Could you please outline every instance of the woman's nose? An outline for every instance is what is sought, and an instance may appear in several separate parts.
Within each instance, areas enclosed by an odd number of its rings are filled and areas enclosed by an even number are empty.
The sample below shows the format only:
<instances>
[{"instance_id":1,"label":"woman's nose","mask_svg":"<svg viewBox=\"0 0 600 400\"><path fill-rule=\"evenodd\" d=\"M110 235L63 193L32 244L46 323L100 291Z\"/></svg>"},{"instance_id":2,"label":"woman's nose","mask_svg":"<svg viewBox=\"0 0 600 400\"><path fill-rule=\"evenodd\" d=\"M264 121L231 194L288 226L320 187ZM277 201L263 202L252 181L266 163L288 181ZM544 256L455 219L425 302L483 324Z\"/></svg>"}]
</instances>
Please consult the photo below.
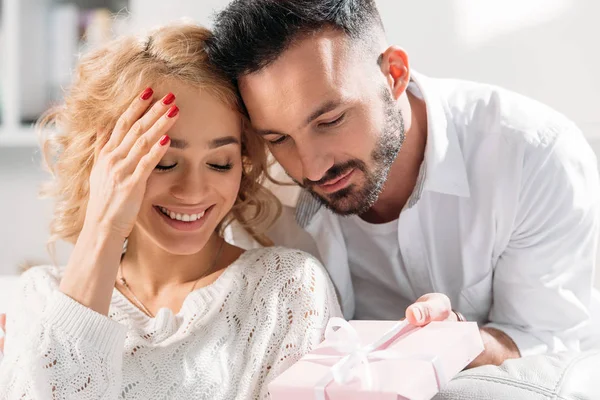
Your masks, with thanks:
<instances>
[{"instance_id":1,"label":"woman's nose","mask_svg":"<svg viewBox=\"0 0 600 400\"><path fill-rule=\"evenodd\" d=\"M172 195L179 200L191 204L201 203L206 196L208 190L206 182L201 173L197 171L190 171L185 173L184 173L172 188L171 191Z\"/></svg>"}]
</instances>

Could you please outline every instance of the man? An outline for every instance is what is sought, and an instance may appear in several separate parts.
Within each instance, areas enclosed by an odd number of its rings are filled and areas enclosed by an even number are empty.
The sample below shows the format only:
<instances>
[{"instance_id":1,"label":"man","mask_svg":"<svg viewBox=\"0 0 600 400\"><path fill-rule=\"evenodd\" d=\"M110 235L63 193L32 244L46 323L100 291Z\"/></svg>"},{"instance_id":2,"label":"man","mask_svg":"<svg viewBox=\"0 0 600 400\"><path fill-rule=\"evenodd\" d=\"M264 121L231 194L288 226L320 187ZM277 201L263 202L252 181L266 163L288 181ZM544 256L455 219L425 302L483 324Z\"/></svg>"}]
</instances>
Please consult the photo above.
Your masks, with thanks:
<instances>
[{"instance_id":1,"label":"man","mask_svg":"<svg viewBox=\"0 0 600 400\"><path fill-rule=\"evenodd\" d=\"M590 322L593 273L599 227L599 183L595 156L577 127L562 115L534 101L496 87L460 81L432 79L412 71L406 52L386 42L383 26L373 0L235 0L215 20L215 39L209 52L214 62L236 81L252 123L284 170L303 188L294 211L286 207L278 225L271 232L275 243L310 251L324 262L338 291L346 319L408 319L419 326L434 320L457 320L463 313L468 320L479 321L486 351L470 366L499 365L508 359L591 348Z\"/></svg>"},{"instance_id":2,"label":"man","mask_svg":"<svg viewBox=\"0 0 600 400\"><path fill-rule=\"evenodd\" d=\"M214 42L210 52L213 61L236 81L254 128L267 142L274 157L303 190L294 211L288 207L271 233L275 243L310 251L324 262L338 291L345 316L349 319L398 319L405 316L414 324L423 325L435 320L455 320L462 316L479 323L486 350L470 367L489 364L500 365L507 359L591 348L593 336L591 327L592 285L599 225L599 184L595 156L577 127L562 115L534 101L496 87L459 81L432 79L412 71L406 52L386 42L383 26L373 0L236 0L216 17Z\"/></svg>"},{"instance_id":3,"label":"man","mask_svg":"<svg viewBox=\"0 0 600 400\"><path fill-rule=\"evenodd\" d=\"M464 82L432 80L410 71L407 54L396 46L387 46L374 2L365 0L260 1L234 1L217 19L212 59L236 79L253 125L268 143L272 152L291 177L316 199L302 196L296 214L298 224L314 237L319 257L324 258L341 295L346 317L399 319L405 312L401 305L435 289L446 294L457 309L478 322L492 322L481 330L490 350L480 363L501 363L504 359L521 355L579 348L580 336L588 319L598 226L598 180L595 157L578 129L567 119L544 106L498 88ZM451 316L446 296L428 296L433 300L408 307L407 317L417 323Z\"/></svg>"}]
</instances>

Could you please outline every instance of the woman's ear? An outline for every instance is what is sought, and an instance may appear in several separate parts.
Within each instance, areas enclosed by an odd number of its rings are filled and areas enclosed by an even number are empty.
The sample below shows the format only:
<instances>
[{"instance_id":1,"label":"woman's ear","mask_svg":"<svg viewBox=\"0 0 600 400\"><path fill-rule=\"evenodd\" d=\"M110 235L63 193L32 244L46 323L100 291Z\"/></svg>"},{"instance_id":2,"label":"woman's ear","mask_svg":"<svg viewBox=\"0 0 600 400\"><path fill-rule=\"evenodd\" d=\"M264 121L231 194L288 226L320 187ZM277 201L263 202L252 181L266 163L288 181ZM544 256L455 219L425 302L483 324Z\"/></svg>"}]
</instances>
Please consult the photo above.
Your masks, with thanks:
<instances>
[{"instance_id":1,"label":"woman's ear","mask_svg":"<svg viewBox=\"0 0 600 400\"><path fill-rule=\"evenodd\" d=\"M388 82L394 98L397 99L405 92L410 80L410 70L407 53L403 49L397 46L390 46L381 56L381 70Z\"/></svg>"}]
</instances>

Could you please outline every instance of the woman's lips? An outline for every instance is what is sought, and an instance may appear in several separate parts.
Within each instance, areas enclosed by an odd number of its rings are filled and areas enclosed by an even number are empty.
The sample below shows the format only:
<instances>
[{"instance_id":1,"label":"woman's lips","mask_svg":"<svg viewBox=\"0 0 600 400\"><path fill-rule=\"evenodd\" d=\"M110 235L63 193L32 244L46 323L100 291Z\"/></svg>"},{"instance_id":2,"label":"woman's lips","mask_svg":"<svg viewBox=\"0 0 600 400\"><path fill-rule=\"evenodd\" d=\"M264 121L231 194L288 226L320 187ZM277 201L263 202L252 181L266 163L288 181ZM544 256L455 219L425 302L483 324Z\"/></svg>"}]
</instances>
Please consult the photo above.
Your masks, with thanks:
<instances>
[{"instance_id":1,"label":"woman's lips","mask_svg":"<svg viewBox=\"0 0 600 400\"><path fill-rule=\"evenodd\" d=\"M214 205L206 209L202 217L194 221L182 221L170 218L170 216L168 216L161 211L160 207L156 206L153 207L162 219L166 223L171 227L180 231L186 231L184 232L194 231L200 229L211 214L214 207Z\"/></svg>"}]
</instances>

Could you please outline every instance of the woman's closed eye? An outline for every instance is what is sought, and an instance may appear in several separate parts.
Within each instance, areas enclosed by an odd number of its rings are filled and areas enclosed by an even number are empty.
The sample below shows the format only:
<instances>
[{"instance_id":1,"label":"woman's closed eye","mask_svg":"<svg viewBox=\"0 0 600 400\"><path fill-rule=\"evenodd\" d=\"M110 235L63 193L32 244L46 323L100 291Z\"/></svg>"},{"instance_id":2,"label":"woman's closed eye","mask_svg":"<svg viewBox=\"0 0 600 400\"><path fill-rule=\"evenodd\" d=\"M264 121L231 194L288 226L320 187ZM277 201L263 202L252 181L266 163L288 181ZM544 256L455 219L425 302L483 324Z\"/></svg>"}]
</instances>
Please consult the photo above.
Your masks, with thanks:
<instances>
[{"instance_id":1,"label":"woman's closed eye","mask_svg":"<svg viewBox=\"0 0 600 400\"><path fill-rule=\"evenodd\" d=\"M209 167L219 172L223 172L228 171L232 169L233 165L232 163L220 164L211 163L207 164Z\"/></svg>"},{"instance_id":2,"label":"woman's closed eye","mask_svg":"<svg viewBox=\"0 0 600 400\"><path fill-rule=\"evenodd\" d=\"M231 170L233 166L232 163L218 164L220 163L207 163L207 166L212 169L221 172L223 172ZM158 164L155 168L159 171L166 171L171 170L177 166L177 162L173 164L166 165Z\"/></svg>"},{"instance_id":3,"label":"woman's closed eye","mask_svg":"<svg viewBox=\"0 0 600 400\"><path fill-rule=\"evenodd\" d=\"M175 164L165 165L158 164L155 168L160 171L167 171L172 169L176 167L177 165L177 163L173 163Z\"/></svg>"}]
</instances>

